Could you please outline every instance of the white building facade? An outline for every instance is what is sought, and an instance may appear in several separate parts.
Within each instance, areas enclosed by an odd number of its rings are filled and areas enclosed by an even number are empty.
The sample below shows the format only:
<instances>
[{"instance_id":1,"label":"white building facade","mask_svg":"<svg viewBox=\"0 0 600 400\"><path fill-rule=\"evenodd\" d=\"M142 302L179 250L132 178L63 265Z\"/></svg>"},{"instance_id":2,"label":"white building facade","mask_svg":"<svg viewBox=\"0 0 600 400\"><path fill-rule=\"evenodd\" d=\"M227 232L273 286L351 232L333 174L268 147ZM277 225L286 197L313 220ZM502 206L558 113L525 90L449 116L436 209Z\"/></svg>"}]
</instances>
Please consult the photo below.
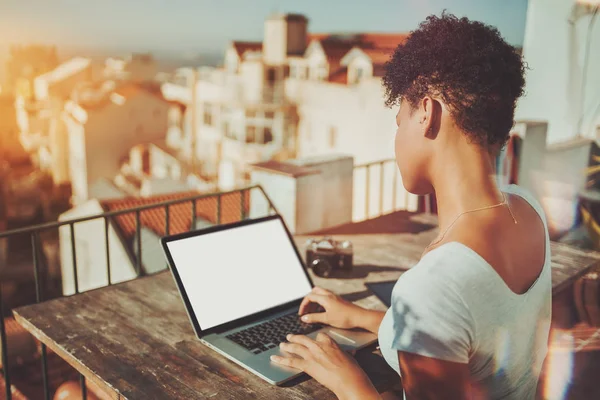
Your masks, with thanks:
<instances>
[{"instance_id":1,"label":"white building facade","mask_svg":"<svg viewBox=\"0 0 600 400\"><path fill-rule=\"evenodd\" d=\"M190 105L184 128L183 148L196 149L190 156L202 161L203 173L217 180L220 188L225 190L248 182L250 175L249 165L273 159L283 161L291 158L319 156L342 153L353 155L355 163L365 163L393 157L393 138L395 130L395 110L385 108L381 83L383 66L397 45L406 38L406 34L357 34L349 35L309 34L308 21L303 15L289 14L275 14L265 20L263 42L232 42L226 50L223 68L202 68L198 70L195 86L164 84L163 89L173 98L188 100Z\"/></svg>"},{"instance_id":2,"label":"white building facade","mask_svg":"<svg viewBox=\"0 0 600 400\"><path fill-rule=\"evenodd\" d=\"M71 101L66 104L63 118L68 134L68 160L74 204L79 204L89 199L89 187L100 179L112 179L119 174L122 164L127 159L130 149L138 144L164 140L167 134L170 103L162 97L161 93L148 86L129 83L96 99L78 103Z\"/></svg>"},{"instance_id":3,"label":"white building facade","mask_svg":"<svg viewBox=\"0 0 600 400\"><path fill-rule=\"evenodd\" d=\"M526 77L526 94L519 102L516 112L516 119L526 121L542 121L548 123L548 134L547 139L549 144L571 139L577 135L598 140L600 121L600 33L600 10L600 0L530 0L528 5L523 52L523 56L529 67Z\"/></svg>"}]
</instances>

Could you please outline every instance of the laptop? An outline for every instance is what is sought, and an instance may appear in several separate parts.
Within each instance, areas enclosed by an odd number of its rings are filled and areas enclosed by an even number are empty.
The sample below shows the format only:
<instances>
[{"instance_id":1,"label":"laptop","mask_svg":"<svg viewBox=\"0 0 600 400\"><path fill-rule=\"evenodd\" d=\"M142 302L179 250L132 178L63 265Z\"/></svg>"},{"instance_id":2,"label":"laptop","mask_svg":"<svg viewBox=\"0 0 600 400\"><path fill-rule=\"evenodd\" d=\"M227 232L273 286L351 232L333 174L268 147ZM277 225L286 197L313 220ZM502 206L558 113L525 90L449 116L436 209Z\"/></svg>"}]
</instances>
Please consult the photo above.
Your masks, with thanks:
<instances>
[{"instance_id":1,"label":"laptop","mask_svg":"<svg viewBox=\"0 0 600 400\"><path fill-rule=\"evenodd\" d=\"M299 320L298 311L302 300L314 286L292 237L280 215L265 217L211 227L187 233L163 237L161 242L171 272L186 308L190 320L197 337L205 345L272 384L279 385L302 374L299 370L278 365L270 360L271 355L286 355L279 347L289 333L304 334L314 339L319 332L325 332L346 351L354 351L374 343L377 339L376 335L360 329L345 330L314 324L306 324Z\"/></svg>"}]
</instances>

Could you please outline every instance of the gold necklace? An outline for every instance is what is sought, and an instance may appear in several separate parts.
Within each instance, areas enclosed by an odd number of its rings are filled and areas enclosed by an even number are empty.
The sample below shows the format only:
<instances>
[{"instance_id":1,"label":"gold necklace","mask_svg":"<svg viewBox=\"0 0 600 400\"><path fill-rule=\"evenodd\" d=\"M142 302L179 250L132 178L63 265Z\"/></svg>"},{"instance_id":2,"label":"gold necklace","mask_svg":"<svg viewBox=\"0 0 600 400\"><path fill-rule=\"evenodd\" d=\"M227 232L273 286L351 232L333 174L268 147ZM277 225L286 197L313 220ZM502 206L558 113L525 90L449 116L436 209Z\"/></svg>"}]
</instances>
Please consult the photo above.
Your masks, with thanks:
<instances>
[{"instance_id":1,"label":"gold necklace","mask_svg":"<svg viewBox=\"0 0 600 400\"><path fill-rule=\"evenodd\" d=\"M461 216L465 214L489 209L505 205L507 206L513 220L516 225L517 221L508 203L504 192L501 192L504 200L500 203L490 206L483 207L461 212L446 229L445 229L440 238L430 243L425 249L423 253L425 253L430 247L435 245L441 241L449 230L456 222Z\"/></svg>"}]
</instances>

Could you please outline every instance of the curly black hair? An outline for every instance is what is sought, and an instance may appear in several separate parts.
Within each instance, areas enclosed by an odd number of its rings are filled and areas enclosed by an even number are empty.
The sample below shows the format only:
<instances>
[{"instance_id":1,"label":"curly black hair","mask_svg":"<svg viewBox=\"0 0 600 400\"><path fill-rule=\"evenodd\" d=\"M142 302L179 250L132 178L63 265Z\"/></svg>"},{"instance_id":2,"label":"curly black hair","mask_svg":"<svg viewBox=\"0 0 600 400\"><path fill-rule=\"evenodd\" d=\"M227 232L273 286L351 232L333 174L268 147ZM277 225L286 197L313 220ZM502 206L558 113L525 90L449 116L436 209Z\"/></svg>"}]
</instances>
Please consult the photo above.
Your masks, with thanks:
<instances>
[{"instance_id":1,"label":"curly black hair","mask_svg":"<svg viewBox=\"0 0 600 400\"><path fill-rule=\"evenodd\" d=\"M389 107L400 104L402 99L406 100L413 109L417 107L421 99L428 95L439 95L447 105L456 124L468 137L470 141L489 149L498 149L505 145L514 122L514 111L517 100L523 93L525 65L517 49L505 42L496 28L474 21L443 12L440 17L431 15L399 45L385 66L383 81L386 95L385 104Z\"/></svg>"}]
</instances>

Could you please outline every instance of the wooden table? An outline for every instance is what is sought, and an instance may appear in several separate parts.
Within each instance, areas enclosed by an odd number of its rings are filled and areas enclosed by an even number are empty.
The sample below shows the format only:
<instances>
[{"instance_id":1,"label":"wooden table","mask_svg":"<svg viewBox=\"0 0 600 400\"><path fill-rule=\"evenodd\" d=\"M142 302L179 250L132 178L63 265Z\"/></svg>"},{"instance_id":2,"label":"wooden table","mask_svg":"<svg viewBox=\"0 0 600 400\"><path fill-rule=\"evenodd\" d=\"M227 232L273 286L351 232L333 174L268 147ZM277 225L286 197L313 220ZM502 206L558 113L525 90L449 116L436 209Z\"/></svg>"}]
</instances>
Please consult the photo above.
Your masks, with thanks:
<instances>
[{"instance_id":1,"label":"wooden table","mask_svg":"<svg viewBox=\"0 0 600 400\"><path fill-rule=\"evenodd\" d=\"M298 379L282 387L272 386L207 348L196 340L182 302L169 272L163 272L155 275L76 295L20 308L14 311L15 318L37 338L57 353L86 377L116 398L139 399L253 399L258 398L295 399L334 399L334 395L312 379ZM435 229L416 234L388 234L335 236L353 241L355 254L355 267L347 276L339 276L335 279L325 279L313 276L315 284L345 295L363 306L385 310L384 306L364 286L364 282L397 279L401 273L416 263L426 245L437 233ZM600 259L599 253L579 250L565 245L552 243L552 277L554 294L558 293ZM358 353L357 358L380 391L388 390L399 383L399 379L372 347ZM303 255L306 237L295 237Z\"/></svg>"}]
</instances>

